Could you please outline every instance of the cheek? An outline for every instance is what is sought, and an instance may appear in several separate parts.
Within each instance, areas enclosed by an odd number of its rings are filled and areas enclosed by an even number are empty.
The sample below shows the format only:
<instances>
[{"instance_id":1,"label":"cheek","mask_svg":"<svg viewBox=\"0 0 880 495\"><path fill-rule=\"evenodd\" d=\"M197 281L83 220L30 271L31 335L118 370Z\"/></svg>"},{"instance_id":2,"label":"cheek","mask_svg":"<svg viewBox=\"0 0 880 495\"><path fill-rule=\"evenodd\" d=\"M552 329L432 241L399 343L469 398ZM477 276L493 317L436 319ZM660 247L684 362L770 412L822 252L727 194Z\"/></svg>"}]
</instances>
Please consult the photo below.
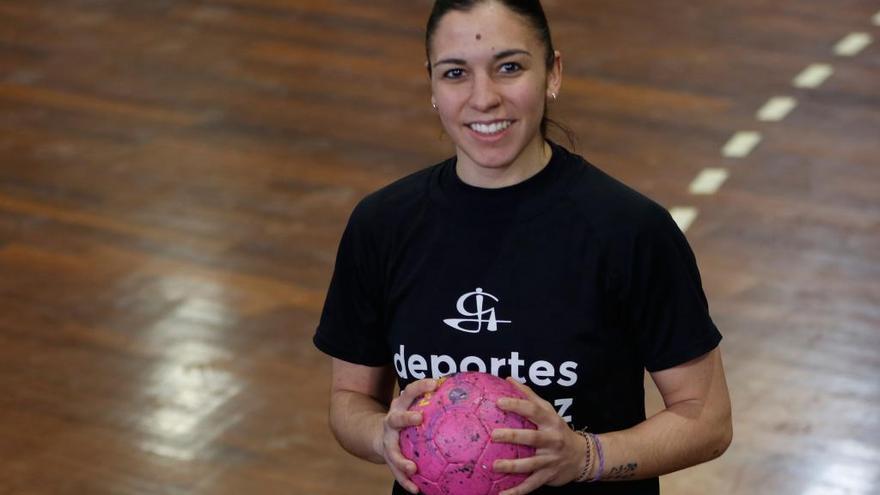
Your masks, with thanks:
<instances>
[{"instance_id":1,"label":"cheek","mask_svg":"<svg viewBox=\"0 0 880 495\"><path fill-rule=\"evenodd\" d=\"M519 91L516 96L518 103L523 110L529 114L536 115L540 118L543 115L545 103L545 90L543 84L530 84Z\"/></svg>"},{"instance_id":2,"label":"cheek","mask_svg":"<svg viewBox=\"0 0 880 495\"><path fill-rule=\"evenodd\" d=\"M439 115L442 126L447 134L451 134L458 128L456 116L453 112L445 111L441 108Z\"/></svg>"},{"instance_id":3,"label":"cheek","mask_svg":"<svg viewBox=\"0 0 880 495\"><path fill-rule=\"evenodd\" d=\"M456 123L460 116L460 111L464 100L461 94L453 90L445 89L436 89L434 94L438 107L438 114L444 125Z\"/></svg>"}]
</instances>

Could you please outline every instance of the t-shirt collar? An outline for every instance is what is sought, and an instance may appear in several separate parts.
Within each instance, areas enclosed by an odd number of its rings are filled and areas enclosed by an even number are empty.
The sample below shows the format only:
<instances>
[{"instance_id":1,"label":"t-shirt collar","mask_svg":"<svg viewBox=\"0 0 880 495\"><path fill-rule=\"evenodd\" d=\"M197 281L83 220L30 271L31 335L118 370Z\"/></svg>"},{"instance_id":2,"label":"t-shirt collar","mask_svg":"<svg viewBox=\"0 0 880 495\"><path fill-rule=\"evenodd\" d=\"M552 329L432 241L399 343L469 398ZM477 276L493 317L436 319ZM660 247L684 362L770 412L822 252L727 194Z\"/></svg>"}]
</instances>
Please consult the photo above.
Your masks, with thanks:
<instances>
[{"instance_id":1,"label":"t-shirt collar","mask_svg":"<svg viewBox=\"0 0 880 495\"><path fill-rule=\"evenodd\" d=\"M552 202L561 184L558 180L567 151L552 141L548 141L552 152L549 162L539 172L525 180L509 186L498 188L485 188L471 185L464 182L459 178L455 170L457 158L453 157L440 164L431 183L431 198L437 204L475 221L512 219L529 217Z\"/></svg>"}]
</instances>

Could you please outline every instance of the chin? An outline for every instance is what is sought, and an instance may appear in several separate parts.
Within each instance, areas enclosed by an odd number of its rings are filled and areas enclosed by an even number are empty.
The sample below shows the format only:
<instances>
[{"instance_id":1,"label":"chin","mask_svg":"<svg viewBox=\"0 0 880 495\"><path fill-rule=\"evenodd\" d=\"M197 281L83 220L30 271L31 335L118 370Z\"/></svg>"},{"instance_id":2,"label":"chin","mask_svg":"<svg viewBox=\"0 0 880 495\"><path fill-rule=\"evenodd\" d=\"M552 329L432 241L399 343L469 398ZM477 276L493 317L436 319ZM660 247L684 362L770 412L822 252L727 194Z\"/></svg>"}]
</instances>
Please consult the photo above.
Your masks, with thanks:
<instances>
[{"instance_id":1,"label":"chin","mask_svg":"<svg viewBox=\"0 0 880 495\"><path fill-rule=\"evenodd\" d=\"M517 154L508 149L489 150L483 149L469 149L465 148L466 153L476 165L487 168L503 168L509 165L515 161Z\"/></svg>"},{"instance_id":2,"label":"chin","mask_svg":"<svg viewBox=\"0 0 880 495\"><path fill-rule=\"evenodd\" d=\"M525 147L514 142L509 142L495 146L478 143L470 142L465 135L463 141L466 145L458 147L477 165L488 168L502 168L509 165L515 161Z\"/></svg>"}]
</instances>

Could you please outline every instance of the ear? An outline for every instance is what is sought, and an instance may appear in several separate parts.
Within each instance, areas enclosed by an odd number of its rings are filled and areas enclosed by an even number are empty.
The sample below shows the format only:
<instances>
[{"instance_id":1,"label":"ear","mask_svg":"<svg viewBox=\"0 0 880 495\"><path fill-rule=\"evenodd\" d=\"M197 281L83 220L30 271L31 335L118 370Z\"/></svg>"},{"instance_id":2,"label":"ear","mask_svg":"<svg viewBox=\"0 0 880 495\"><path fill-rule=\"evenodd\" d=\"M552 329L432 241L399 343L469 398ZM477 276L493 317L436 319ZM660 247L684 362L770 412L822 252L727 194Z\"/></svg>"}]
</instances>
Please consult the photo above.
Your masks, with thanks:
<instances>
[{"instance_id":1,"label":"ear","mask_svg":"<svg viewBox=\"0 0 880 495\"><path fill-rule=\"evenodd\" d=\"M563 64L561 52L556 50L554 54L554 62L548 73L547 80L547 97L550 98L552 94L559 94L561 89L562 82Z\"/></svg>"}]
</instances>

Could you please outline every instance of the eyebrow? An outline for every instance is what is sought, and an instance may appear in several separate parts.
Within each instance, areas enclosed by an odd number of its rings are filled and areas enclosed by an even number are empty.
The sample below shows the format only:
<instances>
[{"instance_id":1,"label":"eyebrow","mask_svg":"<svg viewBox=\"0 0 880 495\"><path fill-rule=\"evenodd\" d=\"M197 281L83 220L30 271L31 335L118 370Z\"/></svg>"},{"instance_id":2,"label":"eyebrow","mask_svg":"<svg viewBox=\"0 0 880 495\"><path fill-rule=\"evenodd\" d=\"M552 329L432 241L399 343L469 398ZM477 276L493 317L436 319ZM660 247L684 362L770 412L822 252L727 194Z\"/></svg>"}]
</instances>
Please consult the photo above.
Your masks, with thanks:
<instances>
[{"instance_id":1,"label":"eyebrow","mask_svg":"<svg viewBox=\"0 0 880 495\"><path fill-rule=\"evenodd\" d=\"M493 56L493 61L495 61L515 55L522 54L531 57L531 53L525 50L519 49L509 49L498 53ZM466 65L467 62L463 59L449 58L438 61L432 66L434 67L445 64L462 65Z\"/></svg>"}]
</instances>

